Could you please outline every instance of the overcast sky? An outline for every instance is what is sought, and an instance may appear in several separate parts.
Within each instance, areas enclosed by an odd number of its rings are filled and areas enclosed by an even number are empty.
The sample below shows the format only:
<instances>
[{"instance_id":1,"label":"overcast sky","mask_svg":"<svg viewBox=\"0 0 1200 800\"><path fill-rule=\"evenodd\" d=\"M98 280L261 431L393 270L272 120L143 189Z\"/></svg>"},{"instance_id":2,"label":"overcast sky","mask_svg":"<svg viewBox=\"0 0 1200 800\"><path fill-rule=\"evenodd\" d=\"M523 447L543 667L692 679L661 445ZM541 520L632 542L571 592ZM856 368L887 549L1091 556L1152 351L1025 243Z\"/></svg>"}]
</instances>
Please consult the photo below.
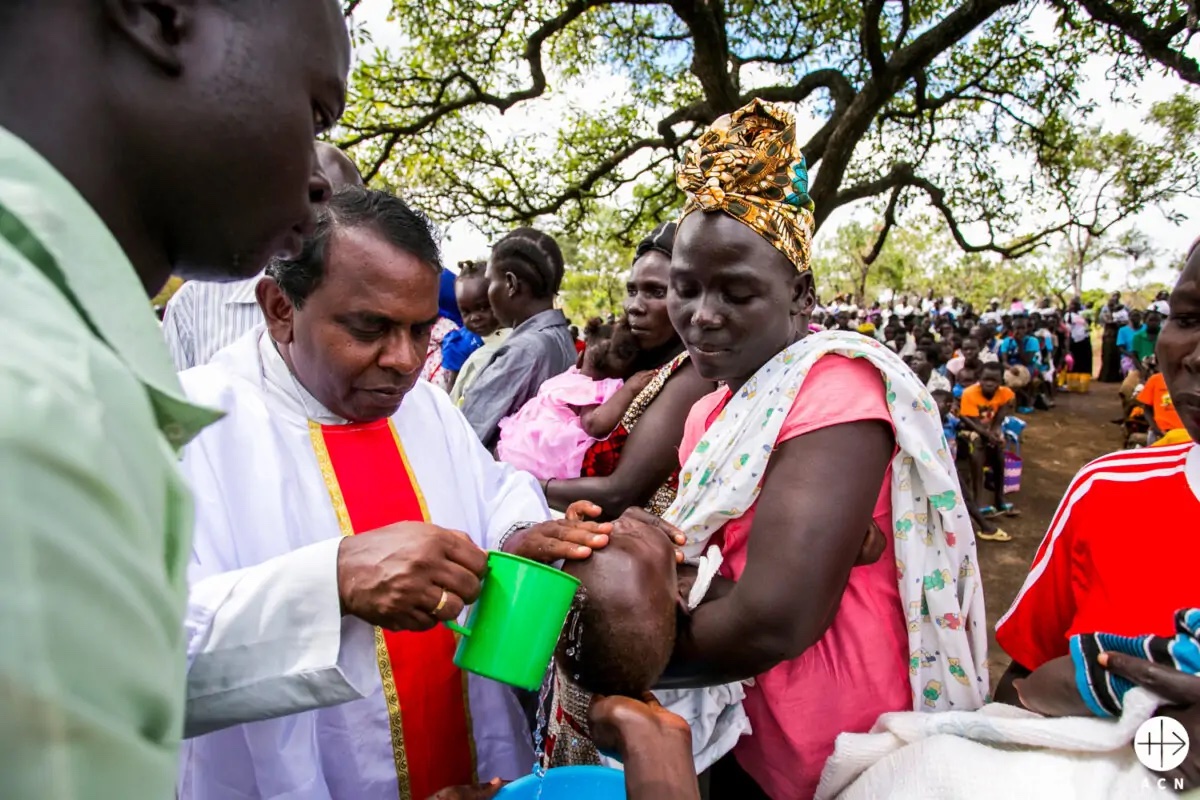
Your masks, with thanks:
<instances>
[{"instance_id":1,"label":"overcast sky","mask_svg":"<svg viewBox=\"0 0 1200 800\"><path fill-rule=\"evenodd\" d=\"M545 136L545 120L554 118L553 107L559 103L577 108L602 108L624 92L624 77L608 74L592 76L578 89L560 89L551 100L524 104L513 109L503 116L495 115L496 136L503 137L541 132ZM1110 85L1105 79L1107 64L1099 62L1090 65L1088 82L1083 99L1098 103L1093 121L1115 131L1141 118L1152 103L1166 99L1184 87L1183 81L1158 75L1149 76L1137 90L1115 102L1110 99ZM1181 256L1200 231L1200 200L1186 199L1177 202L1173 209L1189 218L1180 226L1170 223L1157 211L1148 211L1136 219L1136 226L1149 236L1155 247L1169 254ZM444 262L450 265L466 259L486 256L490 241L467 220L457 220L444 227ZM397 47L404 41L403 31L386 21L390 0L365 0L355 14L356 21L365 24L370 31L374 47ZM1093 273L1085 288L1125 283L1125 268L1113 263L1106 282L1099 273ZM855 216L854 209L838 209L823 228L815 246L842 222ZM1169 256L1162 259L1165 263L1151 279L1173 281L1173 259ZM820 126L821 121L798 119L801 141Z\"/></svg>"}]
</instances>

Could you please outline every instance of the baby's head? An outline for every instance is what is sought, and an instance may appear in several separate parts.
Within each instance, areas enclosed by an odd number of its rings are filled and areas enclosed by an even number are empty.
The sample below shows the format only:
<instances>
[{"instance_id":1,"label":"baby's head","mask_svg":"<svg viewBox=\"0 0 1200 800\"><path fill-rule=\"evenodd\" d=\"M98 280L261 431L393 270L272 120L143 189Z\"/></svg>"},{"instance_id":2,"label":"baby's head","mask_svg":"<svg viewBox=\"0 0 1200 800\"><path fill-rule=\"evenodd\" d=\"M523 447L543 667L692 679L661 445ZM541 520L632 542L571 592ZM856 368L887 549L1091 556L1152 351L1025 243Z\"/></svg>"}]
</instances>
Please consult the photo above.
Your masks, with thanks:
<instances>
[{"instance_id":1,"label":"baby's head","mask_svg":"<svg viewBox=\"0 0 1200 800\"><path fill-rule=\"evenodd\" d=\"M666 668L674 648L678 591L674 550L666 534L646 533L644 527L633 528L617 520L608 545L583 561L568 562L563 569L580 580L583 586L573 640L561 639L555 659L564 672L577 674L576 683L594 694L639 697L651 688Z\"/></svg>"},{"instance_id":2,"label":"baby's head","mask_svg":"<svg viewBox=\"0 0 1200 800\"><path fill-rule=\"evenodd\" d=\"M597 317L589 321L584 332L586 347L581 359L581 371L586 375L596 380L610 378L622 379L630 377L634 371L633 367L639 353L638 344L632 333L626 318L622 316L613 323L607 323Z\"/></svg>"},{"instance_id":3,"label":"baby's head","mask_svg":"<svg viewBox=\"0 0 1200 800\"><path fill-rule=\"evenodd\" d=\"M483 337L491 336L499 327L488 298L488 289L489 283L486 276L487 261L464 261L459 264L459 273L455 282L455 293L458 306L466 328L477 335Z\"/></svg>"}]
</instances>

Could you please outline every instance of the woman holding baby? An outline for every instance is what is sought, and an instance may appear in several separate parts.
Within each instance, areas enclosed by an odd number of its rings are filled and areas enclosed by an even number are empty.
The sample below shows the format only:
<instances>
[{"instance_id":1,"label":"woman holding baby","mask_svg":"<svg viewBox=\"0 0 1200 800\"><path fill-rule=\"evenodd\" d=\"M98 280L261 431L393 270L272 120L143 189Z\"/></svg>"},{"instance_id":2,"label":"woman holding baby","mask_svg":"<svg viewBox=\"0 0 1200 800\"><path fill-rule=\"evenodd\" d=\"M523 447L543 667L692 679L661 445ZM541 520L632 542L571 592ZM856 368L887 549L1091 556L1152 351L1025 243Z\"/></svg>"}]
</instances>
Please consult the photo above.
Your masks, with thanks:
<instances>
[{"instance_id":1,"label":"woman holding baby","mask_svg":"<svg viewBox=\"0 0 1200 800\"><path fill-rule=\"evenodd\" d=\"M867 731L886 711L978 709L987 693L986 632L973 535L934 402L897 355L873 339L846 332L809 333L808 317L816 302L810 263L812 205L791 114L758 100L717 122L689 149L677 178L688 199L674 241L661 302L691 363L669 381L652 411L686 373L689 394L706 384L717 391L695 396L657 431L638 424L661 443L668 425L681 426L669 446L681 440L679 492L663 516L687 535L686 554L699 565L680 591L686 597L665 682L674 687L748 683L742 705L754 731L711 771L711 798L811 798L839 733ZM601 597L627 608L629 583L648 587L662 569L675 578L669 559L650 559L644 570L602 564L627 551L615 546L596 555L595 581L583 576L595 614L603 612ZM560 664L555 691L563 702L552 715L554 763L575 763L586 754L562 750L585 739L586 692L567 681ZM584 661L636 649L627 613L585 627ZM694 723L717 720L740 692L703 691ZM547 493L556 506L588 496L583 481L551 481ZM646 595L636 619L675 614L669 597ZM721 731L707 730L698 739L719 740ZM632 459L633 435L619 463ZM656 464L662 478L671 466Z\"/></svg>"},{"instance_id":2,"label":"woman holding baby","mask_svg":"<svg viewBox=\"0 0 1200 800\"><path fill-rule=\"evenodd\" d=\"M903 710L971 709L981 705L987 690L985 622L972 533L933 402L896 355L872 339L845 332L808 333L808 318L816 300L809 256L813 221L806 169L789 112L757 100L714 124L687 152L677 180L688 198L676 235L667 300L669 315L701 377L724 385L695 404L684 427L679 495L664 518L688 534L690 557L707 552L699 584L720 564L717 584L679 627L673 671L693 686L754 678L743 702L754 731L713 772L712 797L810 797L839 733L868 730L883 712ZM885 533L883 558L857 567L872 521Z\"/></svg>"},{"instance_id":3,"label":"woman holding baby","mask_svg":"<svg viewBox=\"0 0 1200 800\"><path fill-rule=\"evenodd\" d=\"M586 499L599 505L608 519L617 517L627 508L635 505L661 515L674 499L679 473L678 448L689 408L716 385L698 375L668 315L666 301L676 223L666 223L659 226L637 245L623 310L640 352L631 370L653 372L653 376L623 413L615 429L588 448L576 480L549 480L544 489L550 506L562 511L575 500Z\"/></svg>"}]
</instances>

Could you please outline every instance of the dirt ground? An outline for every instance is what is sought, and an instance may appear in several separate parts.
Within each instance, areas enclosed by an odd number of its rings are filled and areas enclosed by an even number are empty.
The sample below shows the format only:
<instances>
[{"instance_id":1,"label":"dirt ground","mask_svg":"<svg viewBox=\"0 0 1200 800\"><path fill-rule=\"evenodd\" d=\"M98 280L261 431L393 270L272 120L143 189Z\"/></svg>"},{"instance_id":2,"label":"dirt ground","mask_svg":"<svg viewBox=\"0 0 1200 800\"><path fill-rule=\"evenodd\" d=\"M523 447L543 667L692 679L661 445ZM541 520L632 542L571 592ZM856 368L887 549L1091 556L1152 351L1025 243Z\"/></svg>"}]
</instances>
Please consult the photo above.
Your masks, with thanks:
<instances>
[{"instance_id":1,"label":"dirt ground","mask_svg":"<svg viewBox=\"0 0 1200 800\"><path fill-rule=\"evenodd\" d=\"M994 624L1007 610L1023 583L1032 560L1066 489L1076 472L1090 460L1122 447L1122 429L1110 422L1121 414L1117 386L1093 382L1089 394L1058 394L1054 410L1023 416L1029 423L1024 435L1022 491L1011 499L1022 513L1018 518L1000 520L1001 526L1015 539L1009 543L979 542L979 556L982 568L990 636L990 667L993 689L1011 660L995 643Z\"/></svg>"}]
</instances>

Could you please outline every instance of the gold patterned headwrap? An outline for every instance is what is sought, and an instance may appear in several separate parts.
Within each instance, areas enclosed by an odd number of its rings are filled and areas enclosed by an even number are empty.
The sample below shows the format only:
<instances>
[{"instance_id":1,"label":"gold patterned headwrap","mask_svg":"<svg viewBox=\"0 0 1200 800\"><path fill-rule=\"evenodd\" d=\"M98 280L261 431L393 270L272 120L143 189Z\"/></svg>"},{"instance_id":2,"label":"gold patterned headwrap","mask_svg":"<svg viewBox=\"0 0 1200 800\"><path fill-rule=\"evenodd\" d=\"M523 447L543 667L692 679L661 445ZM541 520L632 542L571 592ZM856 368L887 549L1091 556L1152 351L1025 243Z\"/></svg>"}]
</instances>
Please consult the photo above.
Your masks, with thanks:
<instances>
[{"instance_id":1,"label":"gold patterned headwrap","mask_svg":"<svg viewBox=\"0 0 1200 800\"><path fill-rule=\"evenodd\" d=\"M810 270L812 232L814 227L813 203L808 194L807 164L795 140L796 133L794 115L774 104L756 99L743 108L719 118L689 148L678 171L676 184L688 195L680 221L695 210L724 211L754 230L785 255L799 272Z\"/></svg>"}]
</instances>

